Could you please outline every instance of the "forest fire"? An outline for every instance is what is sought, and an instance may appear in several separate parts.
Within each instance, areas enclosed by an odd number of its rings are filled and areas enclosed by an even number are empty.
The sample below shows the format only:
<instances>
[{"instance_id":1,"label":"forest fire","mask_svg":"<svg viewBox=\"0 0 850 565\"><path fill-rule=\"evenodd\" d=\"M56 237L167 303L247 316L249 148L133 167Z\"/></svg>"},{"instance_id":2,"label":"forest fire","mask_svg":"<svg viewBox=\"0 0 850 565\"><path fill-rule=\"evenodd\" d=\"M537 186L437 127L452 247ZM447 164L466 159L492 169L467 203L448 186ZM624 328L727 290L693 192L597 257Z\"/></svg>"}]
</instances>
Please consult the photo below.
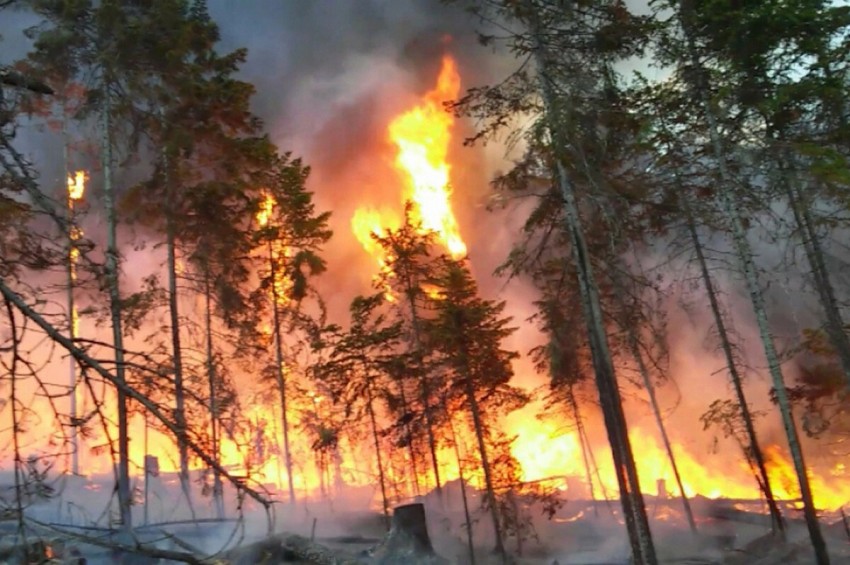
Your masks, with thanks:
<instances>
[{"instance_id":1,"label":"forest fire","mask_svg":"<svg viewBox=\"0 0 850 565\"><path fill-rule=\"evenodd\" d=\"M362 16L342 6L308 33L263 35L294 43L255 64L243 51L212 51L220 36L238 50L237 28L220 35L221 3L153 3L140 7L63 2L22 4L40 23L26 28L27 56L0 64L0 368L0 441L0 563L26 544L29 533L59 535L105 550L87 562L124 562L123 552L182 562L248 563L267 549L306 559L322 548L322 562L394 563L412 542L452 563L480 563L484 551L505 563L786 563L812 548L820 565L849 547L850 478L840 450L850 427L845 390L850 377L849 299L826 248L850 226L843 218L850 167L840 133L842 107L830 95L846 76L834 32L843 13L779 6L770 14L668 3L633 19L628 6L589 2L578 12L543 2L473 3L483 29L468 29L452 14L415 21L418 7L386 5L365 41L355 20L340 34L329 33L341 20ZM750 82L787 97L781 110L746 98ZM263 16L310 22L322 11L284 6ZM635 57L671 71L626 77ZM734 48L732 37L754 37L755 66ZM70 554L50 541L42 552L58 563ZM816 65L798 40L802 33L819 49ZM793 311L783 312L777 288L794 298ZM61 33L90 22L81 36Z\"/></svg>"},{"instance_id":2,"label":"forest fire","mask_svg":"<svg viewBox=\"0 0 850 565\"><path fill-rule=\"evenodd\" d=\"M443 103L455 99L460 91L460 76L454 59L447 55L442 59L442 66L435 88L424 95L421 103L393 119L387 127L388 138L396 146L395 167L402 176L405 187L400 201L413 203L413 220L421 224L423 229L434 232L452 256L456 258L464 257L467 250L451 205L451 168L448 162L448 152L454 119L443 107ZM371 208L360 208L355 213L351 221L354 234L370 255L378 256L379 265L384 266L371 234L382 235L386 229L398 228L398 217L391 212L378 211Z\"/></svg>"}]
</instances>

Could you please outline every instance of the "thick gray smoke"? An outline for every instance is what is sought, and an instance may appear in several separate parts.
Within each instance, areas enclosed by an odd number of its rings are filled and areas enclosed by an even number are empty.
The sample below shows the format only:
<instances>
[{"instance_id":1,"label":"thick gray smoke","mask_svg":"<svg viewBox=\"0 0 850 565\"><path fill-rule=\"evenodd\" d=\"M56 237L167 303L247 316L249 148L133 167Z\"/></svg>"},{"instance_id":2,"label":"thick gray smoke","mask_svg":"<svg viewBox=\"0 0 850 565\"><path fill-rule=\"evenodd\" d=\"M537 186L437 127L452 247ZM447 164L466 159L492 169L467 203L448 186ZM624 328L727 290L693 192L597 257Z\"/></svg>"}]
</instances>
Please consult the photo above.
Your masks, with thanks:
<instances>
[{"instance_id":1,"label":"thick gray smoke","mask_svg":"<svg viewBox=\"0 0 850 565\"><path fill-rule=\"evenodd\" d=\"M332 223L336 236L329 251L332 274L323 281L332 310L341 311L355 291L364 292L374 269L351 233L350 220L356 208L365 205L401 210L401 185L389 181L393 151L386 140L386 126L392 117L413 105L436 81L442 55L449 52L458 62L464 88L493 81L502 72L496 68L501 60L476 43L476 22L462 9L433 0L341 2L326 0L316 2L254 3L221 0L209 2L212 16L221 26L224 50L245 46L250 51L242 76L257 86L255 107L280 147L302 157L314 168L311 184L320 207L334 211ZM452 153L455 209L477 269L486 276L507 251L507 241L492 249L494 239L481 205L490 172L485 169L481 151L460 147L464 131L460 125Z\"/></svg>"}]
</instances>

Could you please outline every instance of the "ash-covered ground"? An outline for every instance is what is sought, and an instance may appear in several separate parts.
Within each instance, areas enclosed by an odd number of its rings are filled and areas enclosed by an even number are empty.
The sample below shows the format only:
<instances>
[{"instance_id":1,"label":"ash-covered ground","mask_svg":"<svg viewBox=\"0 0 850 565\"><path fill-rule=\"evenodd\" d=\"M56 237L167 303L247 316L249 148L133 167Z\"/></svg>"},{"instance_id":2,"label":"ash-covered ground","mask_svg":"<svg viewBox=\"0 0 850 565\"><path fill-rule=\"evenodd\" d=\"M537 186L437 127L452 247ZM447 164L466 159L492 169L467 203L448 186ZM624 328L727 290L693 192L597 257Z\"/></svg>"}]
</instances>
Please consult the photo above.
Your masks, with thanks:
<instances>
[{"instance_id":1,"label":"ash-covered ground","mask_svg":"<svg viewBox=\"0 0 850 565\"><path fill-rule=\"evenodd\" d=\"M46 500L34 493L25 500L26 536L30 545L42 542L54 563L75 563L82 555L88 564L129 563L154 563L158 560L116 551L114 545L150 547L245 565L258 558L239 551L278 533L300 534L336 554L368 563L375 562L374 552L386 538L386 524L375 487L339 488L324 497L298 499L294 505L280 499L285 493L268 493L276 501L267 513L257 501L237 497L232 488L225 488L225 519L217 518L213 501L195 476L190 509L176 475L164 475L150 479L145 513L143 482L135 483L134 538L110 532L110 520L116 513L112 498L111 476L89 478L64 476L50 485L54 490ZM770 535L770 521L761 502L697 498L690 500L697 520L697 533L691 532L679 499L646 496L647 506L659 559L662 563L750 565L813 563L813 555L801 515L790 502L782 506L788 522L788 541L784 543ZM619 502L572 499L564 491L561 506L549 519L540 503L517 495L516 507L529 522L521 538L514 535L506 537L507 549L514 563L531 565L628 564L630 552L625 528L620 519ZM398 500L398 504L422 501L426 510L428 530L435 552L449 563L465 564L471 561L459 482L445 485L440 496L435 491L417 499ZM489 515L482 510L482 494L467 487L476 564L498 563ZM2 495L6 509L0 532L0 563L17 563L15 550L21 543L15 511L13 482L4 479ZM850 538L840 515L822 514L822 525L834 563L850 563ZM162 557L160 563L177 562Z\"/></svg>"}]
</instances>

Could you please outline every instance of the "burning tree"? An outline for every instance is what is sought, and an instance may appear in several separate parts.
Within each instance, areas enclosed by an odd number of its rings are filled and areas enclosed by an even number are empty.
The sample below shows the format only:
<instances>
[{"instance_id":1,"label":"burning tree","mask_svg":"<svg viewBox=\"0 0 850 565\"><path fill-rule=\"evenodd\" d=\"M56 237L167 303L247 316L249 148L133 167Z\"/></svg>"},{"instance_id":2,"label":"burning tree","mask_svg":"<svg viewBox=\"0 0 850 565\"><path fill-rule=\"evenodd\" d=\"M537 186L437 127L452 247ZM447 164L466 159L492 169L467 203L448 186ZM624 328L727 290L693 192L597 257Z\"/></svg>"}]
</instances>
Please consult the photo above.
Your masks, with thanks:
<instances>
[{"instance_id":1,"label":"burning tree","mask_svg":"<svg viewBox=\"0 0 850 565\"><path fill-rule=\"evenodd\" d=\"M289 393L287 376L296 360L295 355L285 356L284 335L301 335L300 344L290 344L294 352L296 346L305 350L310 330L322 324L310 316L323 317L323 305L310 284L310 278L325 271L325 263L319 254L323 245L329 240L332 234L327 225L330 212L316 213L311 193L304 186L311 170L298 159L290 160L290 155L284 155L266 178L266 186L257 216L259 228L254 235L258 245L266 248L268 269L259 278L258 303L267 305L271 310L274 341L274 360L270 366L279 394L285 459L287 471L290 502L294 502L295 498L289 432L290 425L287 398ZM304 308L309 297L315 298L312 311Z\"/></svg>"}]
</instances>

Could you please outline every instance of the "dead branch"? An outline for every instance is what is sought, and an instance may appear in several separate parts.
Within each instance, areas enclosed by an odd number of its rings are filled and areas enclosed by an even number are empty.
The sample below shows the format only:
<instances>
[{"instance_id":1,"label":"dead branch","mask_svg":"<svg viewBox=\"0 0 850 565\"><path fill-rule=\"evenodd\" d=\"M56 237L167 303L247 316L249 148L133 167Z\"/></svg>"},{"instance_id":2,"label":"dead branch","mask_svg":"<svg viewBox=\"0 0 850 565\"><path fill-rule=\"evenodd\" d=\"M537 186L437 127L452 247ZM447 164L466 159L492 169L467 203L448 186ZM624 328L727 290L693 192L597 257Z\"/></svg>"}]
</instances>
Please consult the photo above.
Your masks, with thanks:
<instances>
[{"instance_id":1,"label":"dead branch","mask_svg":"<svg viewBox=\"0 0 850 565\"><path fill-rule=\"evenodd\" d=\"M21 296L11 289L6 283L5 279L0 278L0 293L7 299L26 317L30 319L38 326L54 341L64 348L80 362L89 366L107 381L144 407L170 431L176 437L180 436L181 432L176 425L163 413L159 407L134 388L119 380L99 363L90 357L86 352L75 346L71 340L63 335L52 325L25 303ZM272 503L258 492L234 477L190 438L186 438L188 447L211 468L217 471L239 490L243 491L265 508L267 513Z\"/></svg>"}]
</instances>

